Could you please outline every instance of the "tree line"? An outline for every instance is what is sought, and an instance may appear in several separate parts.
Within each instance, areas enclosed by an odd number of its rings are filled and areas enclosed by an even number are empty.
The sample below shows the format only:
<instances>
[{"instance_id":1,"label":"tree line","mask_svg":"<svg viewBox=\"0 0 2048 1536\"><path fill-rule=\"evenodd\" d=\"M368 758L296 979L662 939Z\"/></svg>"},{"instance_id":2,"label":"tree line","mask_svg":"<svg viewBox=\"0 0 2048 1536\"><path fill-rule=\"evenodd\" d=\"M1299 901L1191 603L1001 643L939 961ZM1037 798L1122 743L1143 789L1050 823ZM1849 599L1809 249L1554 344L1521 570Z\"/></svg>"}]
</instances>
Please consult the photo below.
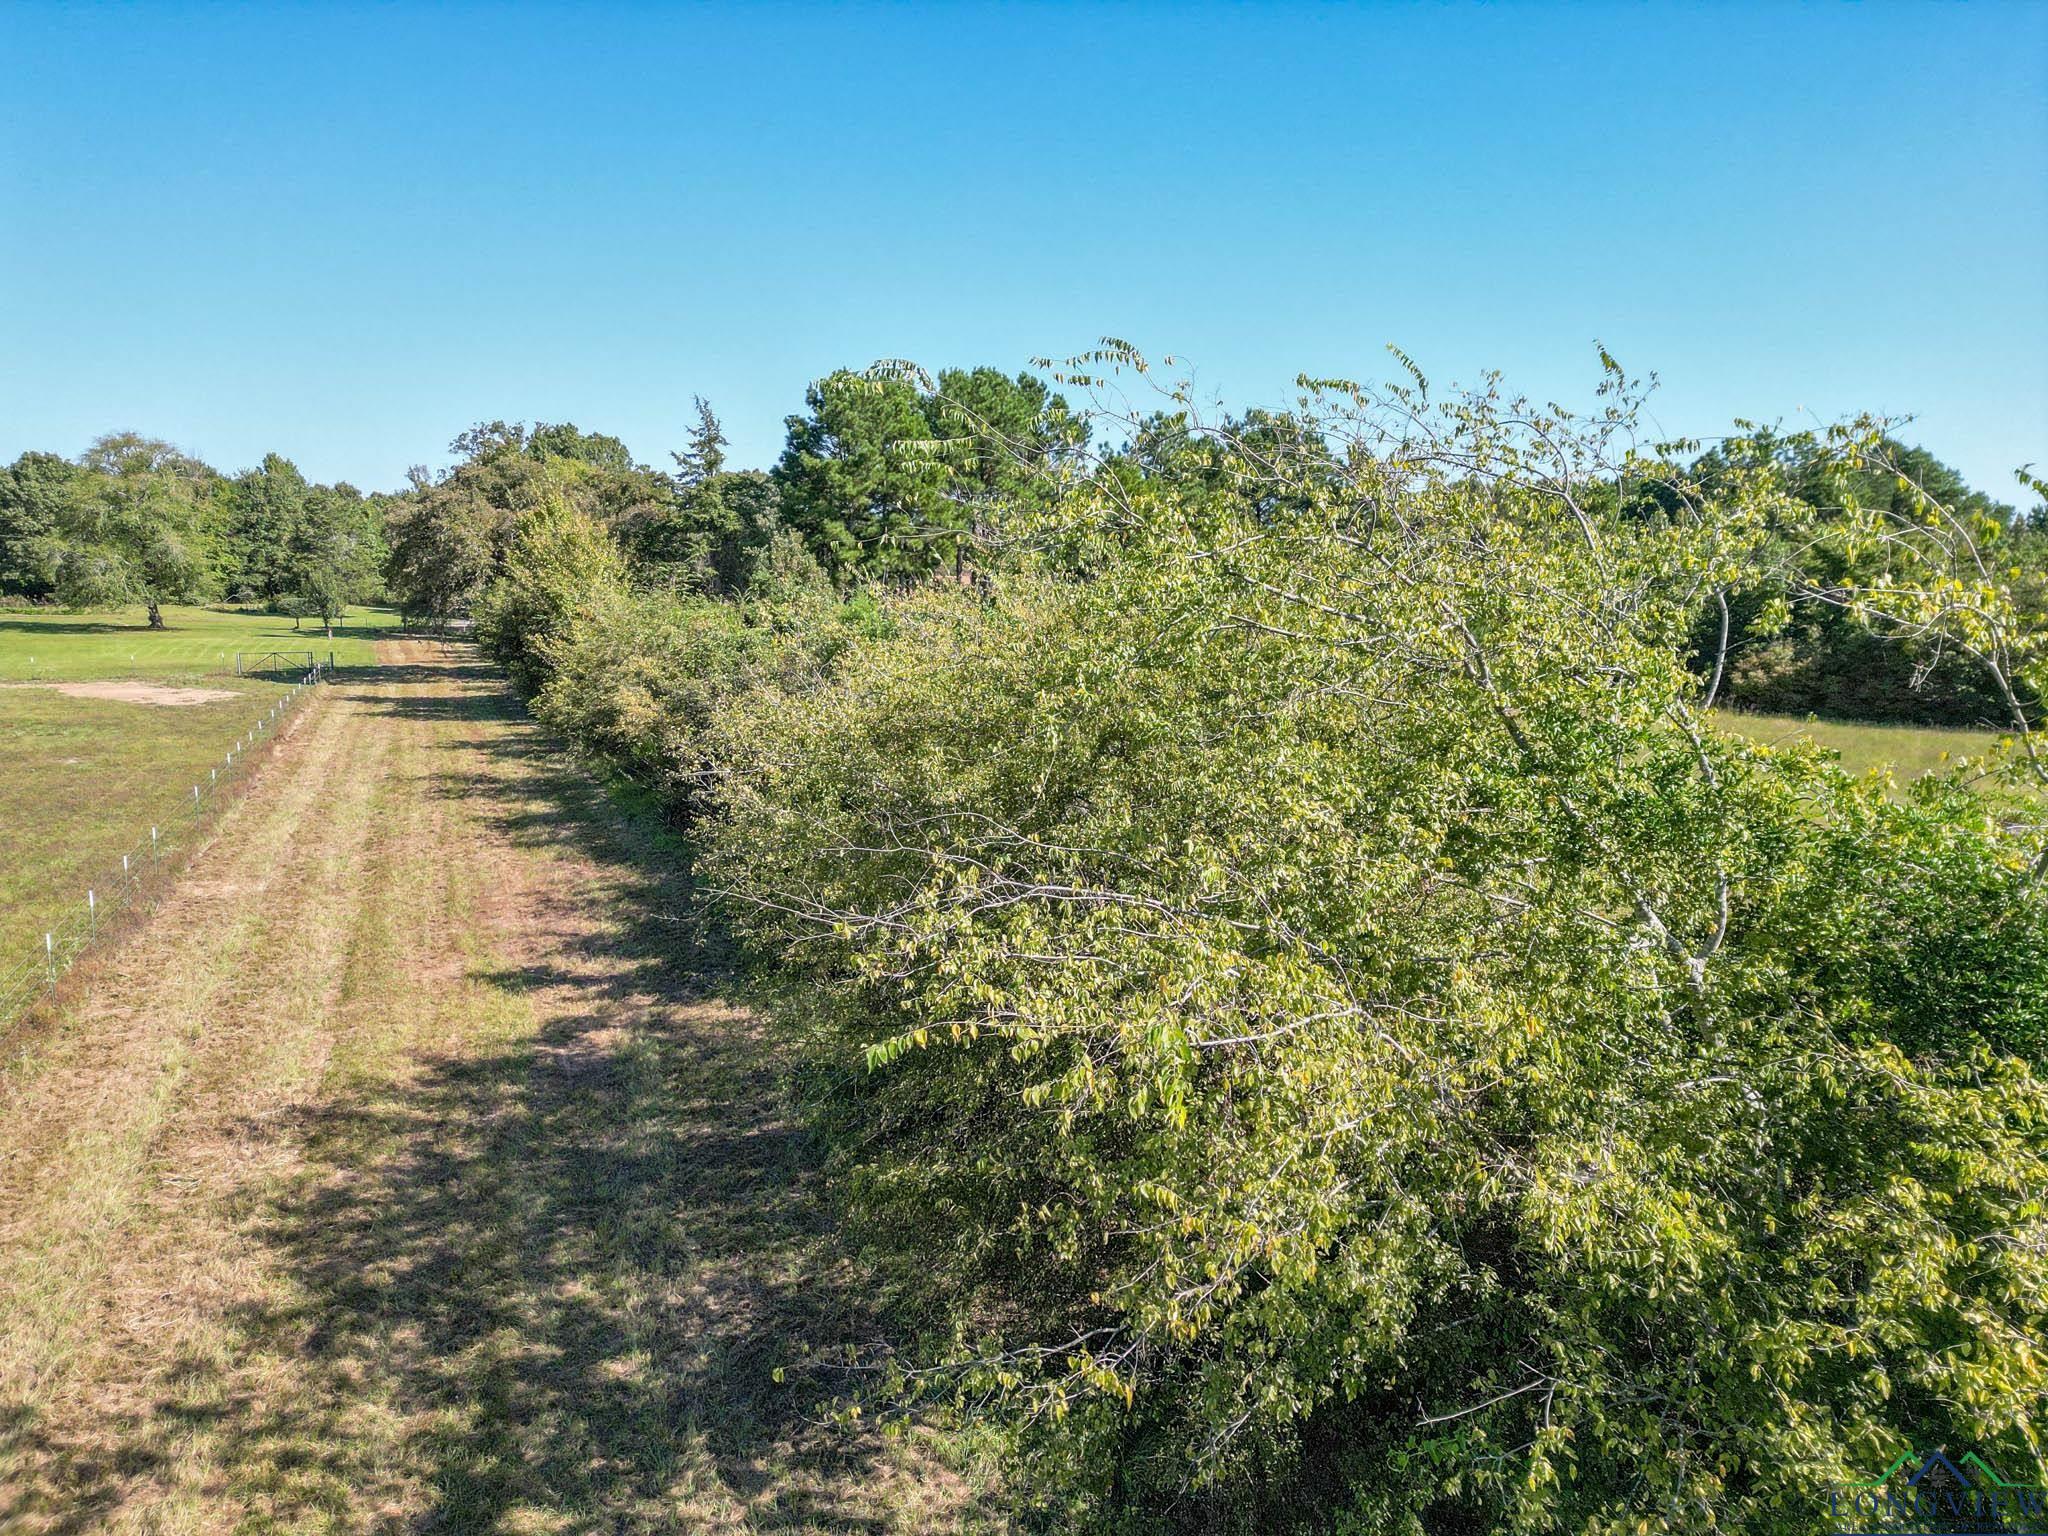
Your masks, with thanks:
<instances>
[{"instance_id":1,"label":"tree line","mask_svg":"<svg viewBox=\"0 0 2048 1536\"><path fill-rule=\"evenodd\" d=\"M810 386L804 413L788 417L786 449L770 471L728 468L724 432L709 405L699 398L696 421L668 471L635 463L618 439L558 425L481 424L451 445L458 462L439 476L415 470L410 490L388 506L391 596L407 611L434 622L469 613L499 570L522 518L546 506L570 506L604 526L646 586L729 596L797 563L842 583L913 580L943 568L964 576L964 553L998 510L1031 493L1031 470L1061 448L1075 428L1060 399L1036 376L980 368L946 372L924 390L908 377L839 371Z\"/></svg>"},{"instance_id":2,"label":"tree line","mask_svg":"<svg viewBox=\"0 0 2048 1536\"><path fill-rule=\"evenodd\" d=\"M26 452L0 473L0 594L84 609L142 605L152 627L162 627L164 605L221 600L255 603L329 623L350 604L381 597L384 558L381 503L346 484L311 484L291 462L273 453L254 469L229 477L165 442L126 432L103 435L74 460L49 452Z\"/></svg>"},{"instance_id":3,"label":"tree line","mask_svg":"<svg viewBox=\"0 0 2048 1536\"><path fill-rule=\"evenodd\" d=\"M1019 1499L1051 1526L1108 1531L1808 1530L1829 1489L1872 1476L1906 1446L1971 1445L1997 1466L2036 1463L2048 1410L2048 1151L2048 765L2037 736L2048 661L2039 524L1972 495L1869 421L1810 434L1636 447L1640 392L1610 364L1600 412L1581 418L1502 393L1310 381L1288 409L1205 421L1181 385L1143 414L1103 403L1153 375L1126 347L1061 366L1021 427L945 381L894 368L821 385L728 575L711 574L709 527L683 525L684 580L652 580L635 528L573 494L537 496L513 518L473 602L479 634L553 729L663 803L803 1064L797 1080L840 1203L906 1333L890 1349L780 1362L790 1388L895 1417L938 1402L989 1427L1011 1451ZM2008 736L1985 760L1909 787L1846 774L1810 745L1763 746L1714 723L1758 651L1779 681L1840 636L1905 686L1954 688ZM717 479L708 428L691 461Z\"/></svg>"},{"instance_id":4,"label":"tree line","mask_svg":"<svg viewBox=\"0 0 2048 1536\"><path fill-rule=\"evenodd\" d=\"M937 572L968 580L966 552L990 540L999 519L1043 494L1046 468L1087 451L1090 422L1039 376L978 366L919 381L910 369L839 370L809 387L803 411L787 418L785 450L767 471L729 467L723 428L705 400L667 470L635 462L620 439L564 423L480 423L451 443L452 468L438 474L415 468L404 491L365 495L348 484L316 485L276 454L229 477L159 441L128 433L105 435L75 459L30 451L0 473L0 596L86 608L142 603L156 625L165 603L231 600L328 621L350 604L387 601L431 625L467 617L500 570L522 517L555 501L591 516L610 534L642 585L728 597L811 570L840 587L917 581ZM1901 644L1869 634L1844 605L1758 585L1700 613L1688 654L1725 706L1769 712L1970 726L2000 720L2003 708L1966 659L1934 638ZM1722 442L1668 444L1659 469L1720 483L1767 468L1807 515L1828 518L1849 504L1899 506L1923 492L1966 516L1995 522L2029 592L2048 563L2048 507L2021 514L1974 487L1924 449L1884 436L1882 461L1847 470L1810 436L1744 425ZM1117 457L1125 473L1147 475L1174 459L1215 458L1214 439L1187 434L1178 412L1161 408L1129 421ZM1608 515L1658 516L1657 475L1641 474L1634 485L1587 485L1578 494ZM1283 441L1297 426L1292 413L1253 410L1226 424L1241 444Z\"/></svg>"}]
</instances>

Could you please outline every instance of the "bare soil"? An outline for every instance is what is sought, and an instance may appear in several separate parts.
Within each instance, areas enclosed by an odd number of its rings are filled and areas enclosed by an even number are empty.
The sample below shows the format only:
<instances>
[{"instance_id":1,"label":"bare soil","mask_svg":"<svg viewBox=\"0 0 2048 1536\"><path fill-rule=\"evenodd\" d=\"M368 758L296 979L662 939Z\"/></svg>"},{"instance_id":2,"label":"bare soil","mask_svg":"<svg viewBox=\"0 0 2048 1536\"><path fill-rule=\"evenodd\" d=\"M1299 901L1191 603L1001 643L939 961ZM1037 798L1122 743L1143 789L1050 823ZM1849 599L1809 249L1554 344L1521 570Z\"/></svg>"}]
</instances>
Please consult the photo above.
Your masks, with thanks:
<instances>
[{"instance_id":1,"label":"bare soil","mask_svg":"<svg viewBox=\"0 0 2048 1536\"><path fill-rule=\"evenodd\" d=\"M137 703L163 707L191 707L238 698L234 691L190 686L175 686L136 680L97 680L93 681L19 682L0 685L18 688L46 688L70 697Z\"/></svg>"}]
</instances>

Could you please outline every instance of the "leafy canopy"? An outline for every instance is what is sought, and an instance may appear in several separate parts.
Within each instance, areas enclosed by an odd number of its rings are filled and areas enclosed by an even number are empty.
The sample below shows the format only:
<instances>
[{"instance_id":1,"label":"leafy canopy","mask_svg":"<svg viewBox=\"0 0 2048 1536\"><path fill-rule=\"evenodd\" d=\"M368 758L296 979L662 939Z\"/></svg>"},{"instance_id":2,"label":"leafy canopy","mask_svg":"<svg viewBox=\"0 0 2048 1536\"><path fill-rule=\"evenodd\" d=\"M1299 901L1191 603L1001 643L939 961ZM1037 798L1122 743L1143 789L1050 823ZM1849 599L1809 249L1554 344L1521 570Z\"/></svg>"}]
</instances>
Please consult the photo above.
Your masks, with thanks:
<instances>
[{"instance_id":1,"label":"leafy canopy","mask_svg":"<svg viewBox=\"0 0 2048 1536\"><path fill-rule=\"evenodd\" d=\"M706 873L783 980L845 1193L898 1287L933 1323L923 1356L891 1366L898 1387L997 1407L1036 1458L1029 1482L1070 1517L1126 1528L1587 1531L1810 1528L1819 1493L1913 1443L1967 1443L2037 1461L2048 1398L2048 1156L2048 912L2038 800L1992 805L1948 781L1898 799L1801 748L1771 750L1715 728L1685 653L1700 605L1782 565L1787 528L1845 543L1870 574L1853 588L1806 585L1878 632L1945 633L2005 694L2040 675L2040 638L1999 582L1964 578L1973 526L1918 495L1818 525L1775 466L1708 483L1634 447L1635 393L1616 372L1588 420L1487 389L1440 402L1421 380L1380 392L1306 382L1296 427L1252 440L1196 425L1205 447L1087 468L1026 512L1032 547L979 594L927 588L883 600L884 627L817 673L738 695L715 721ZM1589 487L1658 479L1655 515L1603 515ZM1845 462L1871 462L1880 439L1853 427L1822 442ZM2028 734L2001 772L2029 774Z\"/></svg>"}]
</instances>

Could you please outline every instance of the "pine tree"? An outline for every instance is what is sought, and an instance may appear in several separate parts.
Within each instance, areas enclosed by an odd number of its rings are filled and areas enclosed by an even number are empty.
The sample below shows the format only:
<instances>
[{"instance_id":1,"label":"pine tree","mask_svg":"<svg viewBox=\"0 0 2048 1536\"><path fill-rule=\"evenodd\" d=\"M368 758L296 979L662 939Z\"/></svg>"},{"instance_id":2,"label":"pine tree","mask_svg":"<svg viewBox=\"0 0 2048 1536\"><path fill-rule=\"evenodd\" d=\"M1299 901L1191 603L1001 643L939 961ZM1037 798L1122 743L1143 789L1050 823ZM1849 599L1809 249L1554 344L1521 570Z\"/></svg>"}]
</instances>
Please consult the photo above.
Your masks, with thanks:
<instances>
[{"instance_id":1,"label":"pine tree","mask_svg":"<svg viewBox=\"0 0 2048 1536\"><path fill-rule=\"evenodd\" d=\"M699 421L689 434L689 444L684 450L671 454L680 469L680 478L688 485L701 485L721 473L728 441L710 404L701 396L692 396Z\"/></svg>"}]
</instances>

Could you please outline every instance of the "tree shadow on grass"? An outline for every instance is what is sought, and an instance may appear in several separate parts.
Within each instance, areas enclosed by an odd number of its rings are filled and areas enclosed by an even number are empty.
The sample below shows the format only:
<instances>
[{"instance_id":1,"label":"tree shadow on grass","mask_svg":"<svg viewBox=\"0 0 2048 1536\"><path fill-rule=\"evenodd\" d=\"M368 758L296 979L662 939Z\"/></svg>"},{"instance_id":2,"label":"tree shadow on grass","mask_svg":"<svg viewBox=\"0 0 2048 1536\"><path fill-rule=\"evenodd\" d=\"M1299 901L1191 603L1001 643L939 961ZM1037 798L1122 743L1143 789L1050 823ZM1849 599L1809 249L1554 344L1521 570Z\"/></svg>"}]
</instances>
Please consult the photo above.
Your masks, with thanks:
<instances>
[{"instance_id":1,"label":"tree shadow on grass","mask_svg":"<svg viewBox=\"0 0 2048 1536\"><path fill-rule=\"evenodd\" d=\"M359 708L376 715L415 721L525 722L529 718L522 702L497 670L477 657L439 664L408 662L340 668L330 686L348 695ZM460 743L495 752L501 745L489 737ZM515 733L523 742L517 750L539 753L543 747L536 737L529 747L524 742L530 731Z\"/></svg>"},{"instance_id":2,"label":"tree shadow on grass","mask_svg":"<svg viewBox=\"0 0 2048 1536\"><path fill-rule=\"evenodd\" d=\"M149 633L147 622L120 623L81 619L73 620L41 619L32 620L0 618L0 633L24 633L53 635L68 634L86 634Z\"/></svg>"},{"instance_id":3,"label":"tree shadow on grass","mask_svg":"<svg viewBox=\"0 0 2048 1536\"><path fill-rule=\"evenodd\" d=\"M91 634L173 635L194 632L194 626L171 613L162 629L152 630L145 617L117 620L85 618L0 617L0 633L25 633L39 635ZM302 629L273 631L278 636L291 635L309 639L378 641L402 638L437 638L399 624L362 622L337 626L331 637L316 625ZM290 615L255 613L229 608L210 608L206 612L240 618L253 618L282 625Z\"/></svg>"},{"instance_id":4,"label":"tree shadow on grass","mask_svg":"<svg viewBox=\"0 0 2048 1536\"><path fill-rule=\"evenodd\" d=\"M499 992L579 993L586 1006L555 1014L539 1038L497 1053L436 1061L401 1095L328 1104L299 1127L319 1176L264 1217L261 1238L292 1270L298 1299L242 1317L243 1331L275 1348L290 1340L320 1386L316 1401L248 1402L220 1432L254 1495L286 1504L375 1487L380 1475L347 1422L360 1407L404 1417L403 1459L432 1492L421 1527L490 1531L515 1515L545 1512L589 1528L728 1520L834 1530L885 1529L863 1492L878 1478L877 1447L815 1421L814 1391L775 1382L778 1365L798 1365L801 1342L873 1344L882 1329L820 1218L803 1137L782 1114L765 1049L746 1017L709 1000L664 1006L661 1027L622 1032L615 1021L641 978L614 975L596 984L578 967L530 966L476 978Z\"/></svg>"},{"instance_id":5,"label":"tree shadow on grass","mask_svg":"<svg viewBox=\"0 0 2048 1536\"><path fill-rule=\"evenodd\" d=\"M629 894L637 910L652 914L665 933L683 910L691 911L690 927L714 952L693 957L690 964L729 965L727 947L708 937L714 930L695 909L682 873L690 852L649 803L626 813L594 783L589 765L577 763L532 718L525 704L500 671L481 659L469 657L440 664L401 663L385 666L359 682L355 694L359 706L379 715L421 722L464 720L500 723L514 727L443 742L449 752L483 755L495 769L478 775L454 766L437 775L430 792L444 798L488 806L492 829L523 847L590 846L594 825L601 822L615 855L615 870L629 866L638 871L639 888ZM460 683L459 689L389 691L389 683ZM562 815L565 804L583 807L578 815Z\"/></svg>"},{"instance_id":6,"label":"tree shadow on grass","mask_svg":"<svg viewBox=\"0 0 2048 1536\"><path fill-rule=\"evenodd\" d=\"M305 1299L285 1315L250 1318L253 1333L290 1338L332 1378L373 1384L410 1418L441 1422L424 1447L437 1528L492 1530L515 1513L565 1515L575 1528L675 1528L743 1519L760 1528L877 1532L892 1526L887 1486L899 1474L881 1441L822 1421L817 1386L777 1383L777 1367L802 1368L804 1346L877 1348L888 1332L820 1208L813 1150L787 1109L776 1050L753 1015L726 1002L725 944L691 904L679 848L659 828L624 819L536 727L521 725L451 738L449 749L483 758L437 771L434 792L460 798L502 840L573 850L618 920L574 935L469 974L491 999L526 998L546 1021L540 1033L498 1052L436 1060L401 1096L329 1104L301 1128L314 1165L335 1170L270 1215L263 1239L288 1257ZM462 664L422 670L446 687L381 693L380 706L409 718L523 722L523 705L489 669ZM305 1474L287 1457L271 1458L286 1486ZM255 1438L277 1445L292 1437L255 1427Z\"/></svg>"}]
</instances>

